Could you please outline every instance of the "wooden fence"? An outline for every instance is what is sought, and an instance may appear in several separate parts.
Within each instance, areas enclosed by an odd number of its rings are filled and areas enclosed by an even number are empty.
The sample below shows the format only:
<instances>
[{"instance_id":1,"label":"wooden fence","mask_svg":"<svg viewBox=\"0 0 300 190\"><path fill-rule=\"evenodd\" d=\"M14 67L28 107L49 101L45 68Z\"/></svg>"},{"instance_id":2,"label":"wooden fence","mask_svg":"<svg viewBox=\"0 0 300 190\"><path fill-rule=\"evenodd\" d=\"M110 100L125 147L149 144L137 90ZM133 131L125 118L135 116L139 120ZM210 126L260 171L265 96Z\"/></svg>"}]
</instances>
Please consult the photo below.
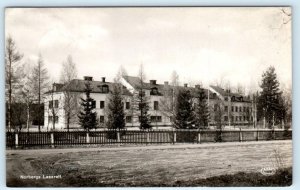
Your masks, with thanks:
<instances>
[{"instance_id":1,"label":"wooden fence","mask_svg":"<svg viewBox=\"0 0 300 190\"><path fill-rule=\"evenodd\" d=\"M6 132L6 148L20 148L41 146L44 147L55 147L72 145L107 144L153 144L168 143L172 144L179 143L197 143L220 142L233 142L252 141L275 140L283 140L292 138L292 130L272 129L241 129L237 130L164 130L117 130L85 131L62 131L40 132Z\"/></svg>"}]
</instances>

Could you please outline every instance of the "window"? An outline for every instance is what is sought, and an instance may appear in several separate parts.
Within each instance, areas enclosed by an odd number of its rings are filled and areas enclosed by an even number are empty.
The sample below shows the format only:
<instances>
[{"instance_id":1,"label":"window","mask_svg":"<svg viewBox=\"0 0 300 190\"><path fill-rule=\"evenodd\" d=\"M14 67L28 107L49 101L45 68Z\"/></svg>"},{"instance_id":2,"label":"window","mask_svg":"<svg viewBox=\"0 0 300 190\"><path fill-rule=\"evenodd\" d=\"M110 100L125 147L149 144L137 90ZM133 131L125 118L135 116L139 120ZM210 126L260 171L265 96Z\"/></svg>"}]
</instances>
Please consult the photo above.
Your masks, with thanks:
<instances>
[{"instance_id":1,"label":"window","mask_svg":"<svg viewBox=\"0 0 300 190\"><path fill-rule=\"evenodd\" d=\"M239 107L239 111L242 112L242 107Z\"/></svg>"},{"instance_id":2,"label":"window","mask_svg":"<svg viewBox=\"0 0 300 190\"><path fill-rule=\"evenodd\" d=\"M236 107L236 112L238 112L238 107L236 105L235 109Z\"/></svg>"},{"instance_id":3,"label":"window","mask_svg":"<svg viewBox=\"0 0 300 190\"><path fill-rule=\"evenodd\" d=\"M58 108L58 104L59 104L58 100L53 101L55 102L55 108Z\"/></svg>"},{"instance_id":4,"label":"window","mask_svg":"<svg viewBox=\"0 0 300 190\"><path fill-rule=\"evenodd\" d=\"M228 97L223 98L226 100L224 101L228 101Z\"/></svg>"},{"instance_id":5,"label":"window","mask_svg":"<svg viewBox=\"0 0 300 190\"><path fill-rule=\"evenodd\" d=\"M239 120L242 121L242 116L241 117L240 115Z\"/></svg>"},{"instance_id":6,"label":"window","mask_svg":"<svg viewBox=\"0 0 300 190\"><path fill-rule=\"evenodd\" d=\"M244 116L244 121L246 121L246 116Z\"/></svg>"},{"instance_id":7,"label":"window","mask_svg":"<svg viewBox=\"0 0 300 190\"><path fill-rule=\"evenodd\" d=\"M132 116L126 116L126 123L131 123L132 121Z\"/></svg>"},{"instance_id":8,"label":"window","mask_svg":"<svg viewBox=\"0 0 300 190\"><path fill-rule=\"evenodd\" d=\"M150 95L158 95L158 89L155 87L151 89Z\"/></svg>"},{"instance_id":9,"label":"window","mask_svg":"<svg viewBox=\"0 0 300 190\"><path fill-rule=\"evenodd\" d=\"M232 116L231 121L234 122L234 116Z\"/></svg>"},{"instance_id":10,"label":"window","mask_svg":"<svg viewBox=\"0 0 300 190\"><path fill-rule=\"evenodd\" d=\"M224 121L228 121L228 116L224 116Z\"/></svg>"},{"instance_id":11,"label":"window","mask_svg":"<svg viewBox=\"0 0 300 190\"><path fill-rule=\"evenodd\" d=\"M237 115L236 117L236 121L239 121L239 117Z\"/></svg>"},{"instance_id":12,"label":"window","mask_svg":"<svg viewBox=\"0 0 300 190\"><path fill-rule=\"evenodd\" d=\"M126 109L130 109L130 102L126 102Z\"/></svg>"},{"instance_id":13,"label":"window","mask_svg":"<svg viewBox=\"0 0 300 190\"><path fill-rule=\"evenodd\" d=\"M105 105L105 101L100 101L100 109L104 109Z\"/></svg>"},{"instance_id":14,"label":"window","mask_svg":"<svg viewBox=\"0 0 300 190\"><path fill-rule=\"evenodd\" d=\"M109 88L108 85L103 85L102 88L102 92L104 93L108 93L109 92Z\"/></svg>"},{"instance_id":15,"label":"window","mask_svg":"<svg viewBox=\"0 0 300 190\"><path fill-rule=\"evenodd\" d=\"M53 101L49 101L49 109L52 109L53 107ZM50 116L49 115L49 117L50 117Z\"/></svg>"},{"instance_id":16,"label":"window","mask_svg":"<svg viewBox=\"0 0 300 190\"><path fill-rule=\"evenodd\" d=\"M91 107L94 108L96 108L96 101L92 101L91 103Z\"/></svg>"},{"instance_id":17,"label":"window","mask_svg":"<svg viewBox=\"0 0 300 190\"><path fill-rule=\"evenodd\" d=\"M243 107L243 112L246 112L246 107Z\"/></svg>"},{"instance_id":18,"label":"window","mask_svg":"<svg viewBox=\"0 0 300 190\"><path fill-rule=\"evenodd\" d=\"M48 116L48 123L53 123L53 116ZM54 120L55 118L55 123L58 123L59 119L58 115L57 117L56 115L55 117Z\"/></svg>"},{"instance_id":19,"label":"window","mask_svg":"<svg viewBox=\"0 0 300 190\"><path fill-rule=\"evenodd\" d=\"M219 120L218 116L216 114L214 120L217 121Z\"/></svg>"},{"instance_id":20,"label":"window","mask_svg":"<svg viewBox=\"0 0 300 190\"><path fill-rule=\"evenodd\" d=\"M158 110L158 101L154 101L154 110Z\"/></svg>"},{"instance_id":21,"label":"window","mask_svg":"<svg viewBox=\"0 0 300 190\"><path fill-rule=\"evenodd\" d=\"M225 111L228 111L228 106L225 106Z\"/></svg>"},{"instance_id":22,"label":"window","mask_svg":"<svg viewBox=\"0 0 300 190\"><path fill-rule=\"evenodd\" d=\"M104 123L104 116L100 116L100 123Z\"/></svg>"},{"instance_id":23,"label":"window","mask_svg":"<svg viewBox=\"0 0 300 190\"><path fill-rule=\"evenodd\" d=\"M214 111L217 111L217 104L214 104Z\"/></svg>"},{"instance_id":24,"label":"window","mask_svg":"<svg viewBox=\"0 0 300 190\"><path fill-rule=\"evenodd\" d=\"M162 121L162 117L160 116L152 116L150 118L152 123L153 122L161 122Z\"/></svg>"},{"instance_id":25,"label":"window","mask_svg":"<svg viewBox=\"0 0 300 190\"><path fill-rule=\"evenodd\" d=\"M52 123L53 121L53 117L52 116L48 116L48 123Z\"/></svg>"},{"instance_id":26,"label":"window","mask_svg":"<svg viewBox=\"0 0 300 190\"><path fill-rule=\"evenodd\" d=\"M234 112L234 106L232 106L231 109L232 112Z\"/></svg>"}]
</instances>

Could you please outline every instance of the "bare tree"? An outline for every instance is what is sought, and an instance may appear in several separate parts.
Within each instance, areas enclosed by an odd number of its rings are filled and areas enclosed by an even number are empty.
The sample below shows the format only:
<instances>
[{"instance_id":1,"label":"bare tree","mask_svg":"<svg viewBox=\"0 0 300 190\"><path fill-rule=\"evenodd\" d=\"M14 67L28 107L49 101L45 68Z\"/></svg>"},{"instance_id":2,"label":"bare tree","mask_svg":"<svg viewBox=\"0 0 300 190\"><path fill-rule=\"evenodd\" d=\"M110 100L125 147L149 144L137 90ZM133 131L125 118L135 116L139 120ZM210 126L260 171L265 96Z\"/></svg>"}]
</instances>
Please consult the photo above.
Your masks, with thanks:
<instances>
[{"instance_id":1,"label":"bare tree","mask_svg":"<svg viewBox=\"0 0 300 190\"><path fill-rule=\"evenodd\" d=\"M49 86L49 82L48 81L49 79L47 70L44 65L43 59L41 54L39 54L39 57L36 66L34 66L32 73L31 81L33 85L33 90L34 92L37 97L36 97L38 105L38 109L36 115L38 123L38 129L40 132L40 127L43 119L44 119L42 115L43 112L41 104L43 94L45 93Z\"/></svg>"},{"instance_id":2,"label":"bare tree","mask_svg":"<svg viewBox=\"0 0 300 190\"><path fill-rule=\"evenodd\" d=\"M126 76L128 76L128 74L125 68L121 65L119 68L117 75L115 79L117 81L119 81L121 77Z\"/></svg>"},{"instance_id":3,"label":"bare tree","mask_svg":"<svg viewBox=\"0 0 300 190\"><path fill-rule=\"evenodd\" d=\"M144 81L146 77L145 76L143 65L141 63L138 75L139 81L140 81L136 91L133 94L133 107L135 112L134 116L135 115L139 117L140 127L142 129L147 129L151 128L150 122L150 116L148 112L149 110L149 102L148 98L146 94L146 87Z\"/></svg>"},{"instance_id":4,"label":"bare tree","mask_svg":"<svg viewBox=\"0 0 300 190\"><path fill-rule=\"evenodd\" d=\"M238 94L245 95L245 87L241 84L239 83L237 84L235 89Z\"/></svg>"},{"instance_id":5,"label":"bare tree","mask_svg":"<svg viewBox=\"0 0 300 190\"><path fill-rule=\"evenodd\" d=\"M162 112L165 116L170 118L170 120L174 126L174 124L175 120L174 120L176 112L176 102L179 86L179 76L176 71L173 71L171 75L171 80L170 84L165 84L164 89L163 97L160 102L162 108L161 110Z\"/></svg>"},{"instance_id":6,"label":"bare tree","mask_svg":"<svg viewBox=\"0 0 300 190\"><path fill-rule=\"evenodd\" d=\"M32 106L35 100L35 96L33 92L34 92L34 88L31 82L31 74L32 68L28 67L27 68L25 71L26 75L23 80L23 88L21 89L22 103L23 101L26 105L26 127L28 133L29 131L31 119Z\"/></svg>"},{"instance_id":7,"label":"bare tree","mask_svg":"<svg viewBox=\"0 0 300 190\"><path fill-rule=\"evenodd\" d=\"M17 63L22 59L23 55L18 52L15 42L12 38L12 37L9 36L6 40L5 49L6 77L6 90L8 94L8 105L7 103L8 109L8 128L9 132L11 130L12 114L11 108L12 104L12 97L13 91L16 89L12 86L17 83L19 79L17 73L16 75L17 65L18 67Z\"/></svg>"},{"instance_id":8,"label":"bare tree","mask_svg":"<svg viewBox=\"0 0 300 190\"><path fill-rule=\"evenodd\" d=\"M76 65L73 60L72 56L70 55L68 55L67 60L63 62L62 69L60 75L60 82L63 83L67 83L76 78L77 78L78 73Z\"/></svg>"},{"instance_id":9,"label":"bare tree","mask_svg":"<svg viewBox=\"0 0 300 190\"><path fill-rule=\"evenodd\" d=\"M70 84L72 80L77 78L77 70L76 65L73 61L72 57L69 55L66 62L63 62L63 66L61 71L60 82L65 84L64 95L63 107L66 125L69 132L70 124L76 122L77 115L79 110L78 101L78 95L76 92L72 92L71 85L72 84Z\"/></svg>"}]
</instances>

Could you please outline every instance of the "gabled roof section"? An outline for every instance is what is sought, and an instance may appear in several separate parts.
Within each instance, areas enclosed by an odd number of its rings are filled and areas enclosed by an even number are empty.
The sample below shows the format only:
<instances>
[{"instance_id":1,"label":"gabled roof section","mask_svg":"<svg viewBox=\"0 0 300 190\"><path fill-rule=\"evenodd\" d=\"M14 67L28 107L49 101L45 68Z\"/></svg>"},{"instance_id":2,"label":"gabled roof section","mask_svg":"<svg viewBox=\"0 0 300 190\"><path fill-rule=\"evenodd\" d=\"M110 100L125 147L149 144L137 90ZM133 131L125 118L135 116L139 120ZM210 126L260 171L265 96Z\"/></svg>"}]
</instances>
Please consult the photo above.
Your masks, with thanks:
<instances>
[{"instance_id":1,"label":"gabled roof section","mask_svg":"<svg viewBox=\"0 0 300 190\"><path fill-rule=\"evenodd\" d=\"M85 88L85 83L89 82L92 89L92 93L107 93L103 91L102 87L107 85L110 91L113 87L114 83L115 85L116 83L107 82L97 81L89 81L77 79L73 79L68 83L64 84L63 87L56 91L54 92L63 92L67 90L69 90L72 92L84 92ZM132 95L124 86L123 88L123 95L126 95L130 96Z\"/></svg>"},{"instance_id":2,"label":"gabled roof section","mask_svg":"<svg viewBox=\"0 0 300 190\"><path fill-rule=\"evenodd\" d=\"M250 98L237 93L234 93L226 91L223 89L217 86L210 85L211 89L212 88L218 93L222 96L225 97L230 97L232 101L235 101L246 102L250 101Z\"/></svg>"},{"instance_id":3,"label":"gabled roof section","mask_svg":"<svg viewBox=\"0 0 300 190\"><path fill-rule=\"evenodd\" d=\"M173 86L168 84L167 89L165 84L157 84L159 83L153 84L144 82L143 85L143 89L150 90L154 88L158 88L157 89L159 93L158 94L162 95L166 89L171 90L173 89ZM139 78L138 77L128 76L123 76L123 77L132 87L136 89L140 88L141 84L141 82ZM186 88L186 89L190 90L193 95L195 95L196 89L195 87L190 87L178 86L176 87L178 90L182 89ZM204 89L202 88L204 91L206 97L208 97L208 89ZM213 94L213 92L209 90L210 95L210 99L214 99Z\"/></svg>"}]
</instances>

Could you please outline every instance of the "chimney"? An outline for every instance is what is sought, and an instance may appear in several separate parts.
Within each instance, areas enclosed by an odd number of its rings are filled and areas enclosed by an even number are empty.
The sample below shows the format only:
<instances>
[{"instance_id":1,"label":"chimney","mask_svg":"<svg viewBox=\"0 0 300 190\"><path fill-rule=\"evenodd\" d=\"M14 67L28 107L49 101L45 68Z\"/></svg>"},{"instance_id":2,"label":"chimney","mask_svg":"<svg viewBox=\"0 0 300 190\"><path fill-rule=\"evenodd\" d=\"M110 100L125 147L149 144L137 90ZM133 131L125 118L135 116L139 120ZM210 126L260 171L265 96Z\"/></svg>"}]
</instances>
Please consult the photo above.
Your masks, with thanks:
<instances>
[{"instance_id":1,"label":"chimney","mask_svg":"<svg viewBox=\"0 0 300 190\"><path fill-rule=\"evenodd\" d=\"M102 77L102 82L105 83L105 77Z\"/></svg>"},{"instance_id":2,"label":"chimney","mask_svg":"<svg viewBox=\"0 0 300 190\"><path fill-rule=\"evenodd\" d=\"M199 89L200 87L200 85L194 85L196 86L194 87Z\"/></svg>"},{"instance_id":3,"label":"chimney","mask_svg":"<svg viewBox=\"0 0 300 190\"><path fill-rule=\"evenodd\" d=\"M186 83L185 82L184 87L188 87L188 84Z\"/></svg>"},{"instance_id":4,"label":"chimney","mask_svg":"<svg viewBox=\"0 0 300 190\"><path fill-rule=\"evenodd\" d=\"M150 84L155 85L156 85L156 80L150 80Z\"/></svg>"},{"instance_id":5,"label":"chimney","mask_svg":"<svg viewBox=\"0 0 300 190\"><path fill-rule=\"evenodd\" d=\"M84 76L84 80L87 81L92 81L93 79L93 77L89 76Z\"/></svg>"},{"instance_id":6,"label":"chimney","mask_svg":"<svg viewBox=\"0 0 300 190\"><path fill-rule=\"evenodd\" d=\"M57 91L61 89L63 86L63 84L57 83L53 83L53 91Z\"/></svg>"}]
</instances>

